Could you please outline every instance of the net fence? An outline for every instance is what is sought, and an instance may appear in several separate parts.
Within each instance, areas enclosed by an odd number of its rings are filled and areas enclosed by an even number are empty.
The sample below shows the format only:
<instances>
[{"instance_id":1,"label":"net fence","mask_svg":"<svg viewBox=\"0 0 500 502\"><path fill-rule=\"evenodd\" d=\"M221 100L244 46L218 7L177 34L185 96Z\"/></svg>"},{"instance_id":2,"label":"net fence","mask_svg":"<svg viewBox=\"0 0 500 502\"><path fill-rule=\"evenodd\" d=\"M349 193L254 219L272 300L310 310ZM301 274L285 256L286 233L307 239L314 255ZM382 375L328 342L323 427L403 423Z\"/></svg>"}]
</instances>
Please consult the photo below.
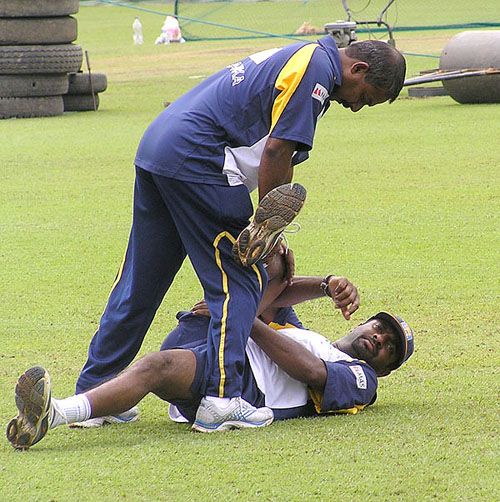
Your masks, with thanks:
<instances>
[{"instance_id":1,"label":"net fence","mask_svg":"<svg viewBox=\"0 0 500 502\"><path fill-rule=\"evenodd\" d=\"M489 28L500 27L500 13L497 0L478 2L463 0L455 1L449 4L440 0L424 0L420 1L398 0L391 2L384 0L179 0L167 0L160 2L152 2L140 0L121 1L117 0L96 0L92 4L105 4L140 10L161 15L174 15L178 18L185 40L217 40L273 37L286 38L299 38L305 35L315 35L324 33L325 24L340 20L350 19L358 22L357 33L367 33L377 38L382 37L386 30L383 25L373 24L384 11L382 19L396 31L404 31L434 29L448 29ZM91 3L81 1L82 5ZM370 24L363 23L370 20Z\"/></svg>"}]
</instances>

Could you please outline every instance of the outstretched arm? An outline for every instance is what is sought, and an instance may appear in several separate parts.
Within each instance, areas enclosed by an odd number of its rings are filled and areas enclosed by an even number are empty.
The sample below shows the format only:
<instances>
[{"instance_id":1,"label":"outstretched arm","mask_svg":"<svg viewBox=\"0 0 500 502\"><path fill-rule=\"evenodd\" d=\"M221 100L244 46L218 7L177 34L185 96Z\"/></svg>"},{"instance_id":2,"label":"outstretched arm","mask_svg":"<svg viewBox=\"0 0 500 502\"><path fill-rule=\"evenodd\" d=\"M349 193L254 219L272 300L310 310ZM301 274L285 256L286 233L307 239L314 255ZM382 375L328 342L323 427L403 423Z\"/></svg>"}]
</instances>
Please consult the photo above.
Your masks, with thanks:
<instances>
[{"instance_id":1,"label":"outstretched arm","mask_svg":"<svg viewBox=\"0 0 500 502\"><path fill-rule=\"evenodd\" d=\"M285 264L282 256L276 254L269 258L267 266L269 282L260 304L258 313L264 317L273 317L273 309L290 306L324 296L325 292L321 286L323 281L322 277L295 276L291 284L285 280ZM359 308L360 300L357 288L345 277L330 275L328 277L326 293L330 296L336 308L340 309L345 319L349 320L351 315Z\"/></svg>"},{"instance_id":2,"label":"outstretched arm","mask_svg":"<svg viewBox=\"0 0 500 502\"><path fill-rule=\"evenodd\" d=\"M291 306L326 295L321 285L324 280L320 277L294 277L292 285L288 281L286 275L286 269L284 257L277 252L268 258L267 267L269 281L260 302L257 315L271 323L278 308ZM358 310L360 302L357 288L345 277L330 275L328 279L327 290L336 308L340 310L345 319L349 320L352 314ZM206 304L203 300L195 305L191 310L194 314L210 316Z\"/></svg>"},{"instance_id":3,"label":"outstretched arm","mask_svg":"<svg viewBox=\"0 0 500 502\"><path fill-rule=\"evenodd\" d=\"M250 336L261 349L284 371L291 377L306 384L313 389L322 392L324 389L327 377L327 370L322 360L297 342L276 330L273 329L260 320L256 319L253 324L252 330Z\"/></svg>"},{"instance_id":4,"label":"outstretched arm","mask_svg":"<svg viewBox=\"0 0 500 502\"><path fill-rule=\"evenodd\" d=\"M295 305L302 302L325 296L325 293L330 296L336 308L340 309L345 319L349 320L351 315L359 308L360 300L357 288L345 277L330 275L326 283L326 291L322 288L323 278L319 277L294 277L292 284L287 286L277 298L272 302L271 307L276 308Z\"/></svg>"}]
</instances>

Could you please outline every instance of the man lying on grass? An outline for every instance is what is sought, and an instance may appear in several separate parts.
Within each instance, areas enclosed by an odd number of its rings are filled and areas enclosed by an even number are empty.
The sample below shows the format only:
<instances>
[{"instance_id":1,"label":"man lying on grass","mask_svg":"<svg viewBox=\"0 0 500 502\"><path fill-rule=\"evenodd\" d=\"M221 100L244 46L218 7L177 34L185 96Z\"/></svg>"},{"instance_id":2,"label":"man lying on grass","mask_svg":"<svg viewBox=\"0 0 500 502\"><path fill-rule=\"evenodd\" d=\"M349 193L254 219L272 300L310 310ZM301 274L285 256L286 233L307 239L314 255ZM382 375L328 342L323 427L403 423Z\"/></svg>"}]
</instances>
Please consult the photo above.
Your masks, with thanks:
<instances>
[{"instance_id":1,"label":"man lying on grass","mask_svg":"<svg viewBox=\"0 0 500 502\"><path fill-rule=\"evenodd\" d=\"M324 295L330 296L347 320L358 307L359 297L356 287L346 278L330 275L323 279L316 277L295 277L292 284L287 283L282 257L276 254L269 260L268 269L270 280L261 302L259 318L255 319L246 351L248 363L241 369L245 382L243 398L257 408L266 407L271 409L275 420L338 412L356 413L376 400L377 377L385 376L405 362L414 351L413 332L400 317L382 311L333 343L318 334L303 328L291 306ZM20 413L7 425L7 437L15 449L26 449L41 440L49 429L64 424L71 424L92 418L119 414L136 405L150 392L171 403L170 416L176 421L193 422L200 399L205 395L203 378L207 346L206 335L210 317L204 302L200 302L189 312L180 313L178 326L167 337L160 352L151 353L136 362L118 376L87 392L60 400L52 398L49 373L42 367L30 368L19 378L16 388L16 404ZM217 430L252 427L258 417L252 417L251 423L235 408L234 419ZM265 426L273 421L265 415Z\"/></svg>"}]
</instances>

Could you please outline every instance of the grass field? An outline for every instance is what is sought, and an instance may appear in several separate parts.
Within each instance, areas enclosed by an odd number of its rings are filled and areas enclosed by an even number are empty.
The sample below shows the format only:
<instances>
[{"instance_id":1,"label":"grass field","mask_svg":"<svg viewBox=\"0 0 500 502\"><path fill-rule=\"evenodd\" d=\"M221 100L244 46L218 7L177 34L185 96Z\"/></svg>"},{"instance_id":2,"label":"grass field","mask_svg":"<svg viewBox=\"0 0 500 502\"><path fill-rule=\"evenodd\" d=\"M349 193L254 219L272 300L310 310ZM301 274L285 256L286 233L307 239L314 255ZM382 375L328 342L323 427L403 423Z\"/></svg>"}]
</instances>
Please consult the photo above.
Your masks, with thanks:
<instances>
[{"instance_id":1,"label":"grass field","mask_svg":"<svg viewBox=\"0 0 500 502\"><path fill-rule=\"evenodd\" d=\"M353 114L335 104L319 125L310 161L296 169L296 179L308 188L308 201L299 219L303 230L290 238L300 274L338 273L349 276L362 293L362 306L352 322L344 322L324 299L298 309L305 324L333 340L381 308L399 312L416 331L416 353L406 366L380 383L378 403L359 415L279 422L264 430L202 435L168 421L166 404L149 395L141 404L142 420L128 426L82 431L58 428L29 452L14 452L6 440L0 441L0 501L231 500L486 500L498 500L499 253L498 249L500 105L459 105L446 96L424 100L407 99L405 91L397 101ZM13 389L18 375L34 363L46 366L52 374L55 397L71 394L126 245L131 216L134 153L143 131L164 106L213 71L253 51L276 45L276 41L196 42L167 47L151 45L161 25L158 16L142 15L147 45L132 46L133 10L105 7L83 7L78 15L80 44L89 51L93 70L108 73L109 89L102 95L100 112L72 113L56 118L0 121L1 194L0 215L0 424L4 427L15 412ZM174 314L199 299L202 291L187 263L159 310L139 355L157 349L174 322ZM404 51L437 54L454 32L397 35L398 46ZM408 56L408 76L437 65L436 59ZM489 0L482 7L492 13L498 2ZM468 2L461 0L450 11L463 10Z\"/></svg>"}]
</instances>

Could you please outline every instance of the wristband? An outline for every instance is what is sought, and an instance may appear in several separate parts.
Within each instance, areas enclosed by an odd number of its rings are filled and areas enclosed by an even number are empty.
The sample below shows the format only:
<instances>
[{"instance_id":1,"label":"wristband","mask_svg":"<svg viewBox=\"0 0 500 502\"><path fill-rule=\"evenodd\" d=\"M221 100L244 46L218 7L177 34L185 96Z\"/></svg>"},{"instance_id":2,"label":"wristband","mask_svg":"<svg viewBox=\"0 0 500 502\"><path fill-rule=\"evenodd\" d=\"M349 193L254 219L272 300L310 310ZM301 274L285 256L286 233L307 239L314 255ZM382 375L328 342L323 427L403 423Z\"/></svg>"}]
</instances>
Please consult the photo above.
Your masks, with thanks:
<instances>
[{"instance_id":1,"label":"wristband","mask_svg":"<svg viewBox=\"0 0 500 502\"><path fill-rule=\"evenodd\" d=\"M321 288L325 296L332 297L331 293L329 289L329 281L332 276L333 278L333 274L330 274L323 279L320 285Z\"/></svg>"}]
</instances>

